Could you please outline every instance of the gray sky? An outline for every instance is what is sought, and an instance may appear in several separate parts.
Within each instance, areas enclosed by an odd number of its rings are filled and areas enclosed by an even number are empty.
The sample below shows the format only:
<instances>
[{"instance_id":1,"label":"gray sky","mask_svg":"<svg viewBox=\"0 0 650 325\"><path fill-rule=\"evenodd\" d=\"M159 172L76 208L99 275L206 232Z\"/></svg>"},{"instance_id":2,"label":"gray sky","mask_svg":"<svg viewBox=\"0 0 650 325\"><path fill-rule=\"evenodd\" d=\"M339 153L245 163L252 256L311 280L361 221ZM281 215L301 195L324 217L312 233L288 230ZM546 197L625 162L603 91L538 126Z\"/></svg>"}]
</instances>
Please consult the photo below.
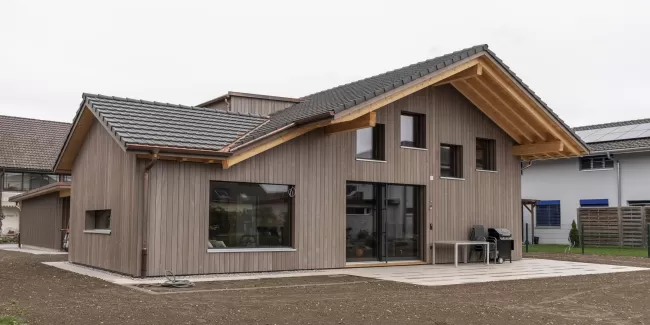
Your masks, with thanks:
<instances>
[{"instance_id":1,"label":"gray sky","mask_svg":"<svg viewBox=\"0 0 650 325\"><path fill-rule=\"evenodd\" d=\"M211 1L104 1L103 5L90 1L47 1L3 0L0 6L0 114L71 122L84 92L189 105L195 105L231 90L281 96L298 97L484 42L571 126L650 117L650 106L644 96L650 88L650 61L645 58L650 49L650 1L538 1L539 5L532 5L530 1L336 1Z\"/></svg>"}]
</instances>

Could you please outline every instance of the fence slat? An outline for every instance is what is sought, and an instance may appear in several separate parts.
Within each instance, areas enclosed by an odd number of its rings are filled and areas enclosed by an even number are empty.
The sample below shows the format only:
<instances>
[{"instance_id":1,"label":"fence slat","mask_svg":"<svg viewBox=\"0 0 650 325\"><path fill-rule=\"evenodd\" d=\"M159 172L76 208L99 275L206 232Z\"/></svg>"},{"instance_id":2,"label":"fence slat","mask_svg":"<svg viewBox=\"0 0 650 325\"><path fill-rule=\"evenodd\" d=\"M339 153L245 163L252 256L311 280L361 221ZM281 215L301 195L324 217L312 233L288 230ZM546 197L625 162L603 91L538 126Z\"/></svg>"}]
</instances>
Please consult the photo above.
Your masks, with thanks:
<instances>
[{"instance_id":1,"label":"fence slat","mask_svg":"<svg viewBox=\"0 0 650 325\"><path fill-rule=\"evenodd\" d=\"M617 206L610 208L578 208L578 226L584 225L584 235L583 242L587 245L610 246L624 246L647 247L646 228L650 221L650 207L620 207L620 213Z\"/></svg>"}]
</instances>

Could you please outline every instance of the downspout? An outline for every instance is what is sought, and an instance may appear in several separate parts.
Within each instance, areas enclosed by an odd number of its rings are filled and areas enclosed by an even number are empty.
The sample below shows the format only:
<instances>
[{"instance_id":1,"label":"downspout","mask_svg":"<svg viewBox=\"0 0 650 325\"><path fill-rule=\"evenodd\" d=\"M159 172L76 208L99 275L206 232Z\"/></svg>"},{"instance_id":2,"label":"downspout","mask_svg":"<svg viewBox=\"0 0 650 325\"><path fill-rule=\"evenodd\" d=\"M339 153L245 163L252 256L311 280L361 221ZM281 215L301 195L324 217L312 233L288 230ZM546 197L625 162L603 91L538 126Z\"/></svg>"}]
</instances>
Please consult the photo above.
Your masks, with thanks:
<instances>
[{"instance_id":1,"label":"downspout","mask_svg":"<svg viewBox=\"0 0 650 325\"><path fill-rule=\"evenodd\" d=\"M608 150L606 153L608 159L613 160L615 163L616 172L617 192L617 211L618 217L619 229L622 229L622 204L621 199L622 201L621 178L621 173L620 160L614 158ZM619 231L619 243L622 247L622 231Z\"/></svg>"},{"instance_id":2,"label":"downspout","mask_svg":"<svg viewBox=\"0 0 650 325\"><path fill-rule=\"evenodd\" d=\"M149 209L149 173L150 171L158 161L158 154L154 153L152 156L151 161L149 161L145 167L143 174L143 203L142 226L142 233L141 268L141 277L145 277L147 273L147 263L148 253L147 248Z\"/></svg>"}]
</instances>

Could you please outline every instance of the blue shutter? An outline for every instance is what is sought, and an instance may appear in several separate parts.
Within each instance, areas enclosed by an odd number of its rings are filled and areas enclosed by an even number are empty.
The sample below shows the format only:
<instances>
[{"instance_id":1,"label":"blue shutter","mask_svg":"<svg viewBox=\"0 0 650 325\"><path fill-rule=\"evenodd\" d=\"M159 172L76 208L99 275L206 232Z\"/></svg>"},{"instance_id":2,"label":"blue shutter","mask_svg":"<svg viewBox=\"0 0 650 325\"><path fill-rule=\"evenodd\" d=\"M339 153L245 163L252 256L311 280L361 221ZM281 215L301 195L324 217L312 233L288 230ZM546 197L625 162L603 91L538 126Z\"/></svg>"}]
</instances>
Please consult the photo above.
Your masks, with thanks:
<instances>
[{"instance_id":1,"label":"blue shutter","mask_svg":"<svg viewBox=\"0 0 650 325\"><path fill-rule=\"evenodd\" d=\"M546 201L539 201L536 207L536 226L547 226L558 227L561 225L560 202L559 200L550 200Z\"/></svg>"},{"instance_id":2,"label":"blue shutter","mask_svg":"<svg viewBox=\"0 0 650 325\"><path fill-rule=\"evenodd\" d=\"M608 199L583 199L581 200L580 201L580 206L583 207L607 207L609 206Z\"/></svg>"}]
</instances>

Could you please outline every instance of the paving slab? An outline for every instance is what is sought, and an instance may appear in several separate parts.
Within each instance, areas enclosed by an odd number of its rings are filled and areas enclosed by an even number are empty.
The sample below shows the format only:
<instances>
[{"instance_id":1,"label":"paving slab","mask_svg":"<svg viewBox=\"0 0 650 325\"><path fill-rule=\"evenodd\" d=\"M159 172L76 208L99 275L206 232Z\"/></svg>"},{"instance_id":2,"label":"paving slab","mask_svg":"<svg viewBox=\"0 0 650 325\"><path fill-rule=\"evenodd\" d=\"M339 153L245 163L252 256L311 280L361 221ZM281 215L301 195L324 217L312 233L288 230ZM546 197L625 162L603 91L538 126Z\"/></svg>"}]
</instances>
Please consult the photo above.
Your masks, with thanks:
<instances>
[{"instance_id":1,"label":"paving slab","mask_svg":"<svg viewBox=\"0 0 650 325\"><path fill-rule=\"evenodd\" d=\"M49 249L31 246L27 246L23 245L20 249L17 244L0 244L0 250L19 252L37 255L65 255L69 253L65 252L59 251Z\"/></svg>"}]
</instances>

